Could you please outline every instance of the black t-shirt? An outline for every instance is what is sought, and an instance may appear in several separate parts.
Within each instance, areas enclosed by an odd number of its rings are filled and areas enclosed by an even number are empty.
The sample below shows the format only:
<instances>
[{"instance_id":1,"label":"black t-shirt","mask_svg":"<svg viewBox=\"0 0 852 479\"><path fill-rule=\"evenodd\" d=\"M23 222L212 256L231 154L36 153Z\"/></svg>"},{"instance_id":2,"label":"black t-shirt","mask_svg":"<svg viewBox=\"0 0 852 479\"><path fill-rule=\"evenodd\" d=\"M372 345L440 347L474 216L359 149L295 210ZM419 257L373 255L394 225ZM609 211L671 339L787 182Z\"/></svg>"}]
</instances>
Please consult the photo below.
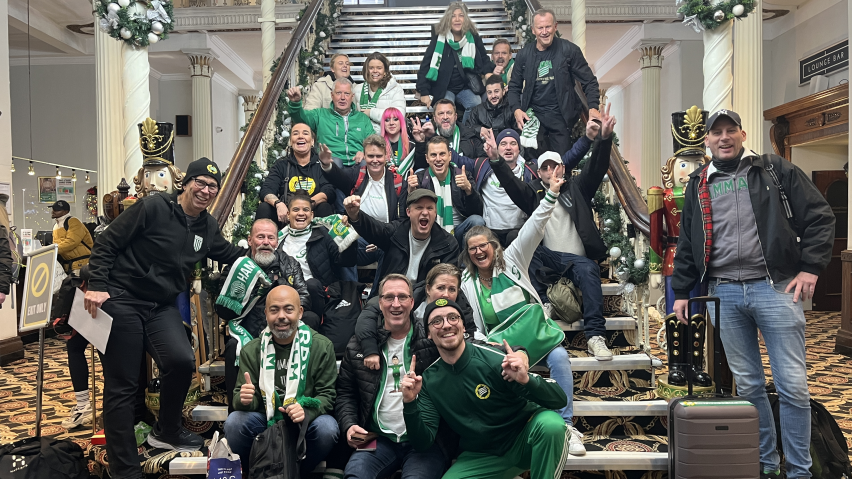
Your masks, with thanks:
<instances>
[{"instance_id":1,"label":"black t-shirt","mask_svg":"<svg viewBox=\"0 0 852 479\"><path fill-rule=\"evenodd\" d=\"M459 60L459 53L455 51L447 44L444 51L444 56L451 56L453 63L452 75L446 90L456 94L468 88L467 78L460 73L460 69L458 64Z\"/></svg>"},{"instance_id":2,"label":"black t-shirt","mask_svg":"<svg viewBox=\"0 0 852 479\"><path fill-rule=\"evenodd\" d=\"M399 157L399 140L395 141L397 142L390 142L391 156L394 159ZM403 127L405 127L404 124Z\"/></svg>"},{"instance_id":3,"label":"black t-shirt","mask_svg":"<svg viewBox=\"0 0 852 479\"><path fill-rule=\"evenodd\" d=\"M555 49L552 45L543 52L534 47L535 57L533 64L537 70L534 85L532 97L531 106L536 112L550 111L555 111L559 109L555 80L553 60L555 56Z\"/></svg>"}]
</instances>

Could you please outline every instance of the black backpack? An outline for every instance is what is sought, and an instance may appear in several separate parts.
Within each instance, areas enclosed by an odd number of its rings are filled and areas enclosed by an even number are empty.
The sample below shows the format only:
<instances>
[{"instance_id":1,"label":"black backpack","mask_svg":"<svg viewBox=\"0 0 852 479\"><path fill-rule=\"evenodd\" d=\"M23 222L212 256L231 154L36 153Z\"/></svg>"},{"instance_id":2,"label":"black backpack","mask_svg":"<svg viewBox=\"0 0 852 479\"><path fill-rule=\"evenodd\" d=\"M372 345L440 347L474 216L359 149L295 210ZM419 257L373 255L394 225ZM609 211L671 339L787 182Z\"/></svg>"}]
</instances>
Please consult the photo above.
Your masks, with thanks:
<instances>
[{"instance_id":1,"label":"black backpack","mask_svg":"<svg viewBox=\"0 0 852 479\"><path fill-rule=\"evenodd\" d=\"M89 475L82 449L76 444L69 440L61 440L49 437L29 438L10 444L0 446L0 476L4 479L39 479L43 478L60 479L88 479Z\"/></svg>"},{"instance_id":2,"label":"black backpack","mask_svg":"<svg viewBox=\"0 0 852 479\"><path fill-rule=\"evenodd\" d=\"M810 470L813 479L852 479L852 465L850 465L849 453L846 440L841 430L830 412L820 403L810 398L811 418L811 440L810 451L812 462ZM777 440L777 450L783 452L781 436L780 415L780 402L774 386L771 384L766 387L774 418Z\"/></svg>"},{"instance_id":3,"label":"black backpack","mask_svg":"<svg viewBox=\"0 0 852 479\"><path fill-rule=\"evenodd\" d=\"M300 479L299 462L305 457L306 451L305 435L309 424L313 419L310 407L306 411L306 418L299 424L295 424L286 417L256 436L253 442L249 456L249 478L254 479Z\"/></svg>"},{"instance_id":4,"label":"black backpack","mask_svg":"<svg viewBox=\"0 0 852 479\"><path fill-rule=\"evenodd\" d=\"M361 283L348 281L339 281L329 285L326 289L327 300L323 316L322 327L320 332L333 343L337 359L342 359L348 343L354 334L358 317L362 310L361 298L365 285Z\"/></svg>"}]
</instances>

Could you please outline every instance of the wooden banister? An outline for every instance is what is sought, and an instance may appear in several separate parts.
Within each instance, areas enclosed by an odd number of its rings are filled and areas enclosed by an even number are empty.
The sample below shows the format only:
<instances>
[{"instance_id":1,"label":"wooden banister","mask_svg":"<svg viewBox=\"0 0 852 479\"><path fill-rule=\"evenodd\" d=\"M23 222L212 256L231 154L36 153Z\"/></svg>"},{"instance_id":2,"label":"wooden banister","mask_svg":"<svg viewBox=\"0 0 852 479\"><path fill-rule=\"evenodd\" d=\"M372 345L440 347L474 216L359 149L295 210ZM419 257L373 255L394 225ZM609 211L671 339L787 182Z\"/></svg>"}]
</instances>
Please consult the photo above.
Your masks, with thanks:
<instances>
[{"instance_id":1,"label":"wooden banister","mask_svg":"<svg viewBox=\"0 0 852 479\"><path fill-rule=\"evenodd\" d=\"M266 129L286 84L290 70L298 60L299 53L305 38L310 32L317 15L320 11L325 0L312 0L308 5L284 52L280 57L275 71L263 94L261 101L242 138L232 159L219 193L210 208L210 212L216 219L220 227L224 226L240 193L243 182Z\"/></svg>"}]
</instances>

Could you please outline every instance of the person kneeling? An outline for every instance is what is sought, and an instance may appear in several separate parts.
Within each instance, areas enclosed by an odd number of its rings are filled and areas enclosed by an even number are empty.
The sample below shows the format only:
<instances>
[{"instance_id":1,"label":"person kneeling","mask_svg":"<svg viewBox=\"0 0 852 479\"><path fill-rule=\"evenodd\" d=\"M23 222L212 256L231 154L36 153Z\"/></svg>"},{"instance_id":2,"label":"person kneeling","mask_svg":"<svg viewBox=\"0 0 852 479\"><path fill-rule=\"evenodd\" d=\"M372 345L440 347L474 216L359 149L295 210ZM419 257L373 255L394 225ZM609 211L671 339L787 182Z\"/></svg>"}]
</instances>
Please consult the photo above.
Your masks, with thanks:
<instances>
[{"instance_id":1,"label":"person kneeling","mask_svg":"<svg viewBox=\"0 0 852 479\"><path fill-rule=\"evenodd\" d=\"M335 384L337 375L335 357L332 343L300 321L303 313L298 292L290 286L282 285L271 290L266 299L266 314L267 326L258 338L245 345L240 354L240 372L234 392L233 404L235 411L229 415L224 425L225 435L233 451L240 455L244 471L248 471L248 458L254 438L280 419L289 420L295 423L309 422L306 435L306 455L300 465L302 476L310 473L326 456L337 441L339 433L337 423L331 414L336 395Z\"/></svg>"}]
</instances>

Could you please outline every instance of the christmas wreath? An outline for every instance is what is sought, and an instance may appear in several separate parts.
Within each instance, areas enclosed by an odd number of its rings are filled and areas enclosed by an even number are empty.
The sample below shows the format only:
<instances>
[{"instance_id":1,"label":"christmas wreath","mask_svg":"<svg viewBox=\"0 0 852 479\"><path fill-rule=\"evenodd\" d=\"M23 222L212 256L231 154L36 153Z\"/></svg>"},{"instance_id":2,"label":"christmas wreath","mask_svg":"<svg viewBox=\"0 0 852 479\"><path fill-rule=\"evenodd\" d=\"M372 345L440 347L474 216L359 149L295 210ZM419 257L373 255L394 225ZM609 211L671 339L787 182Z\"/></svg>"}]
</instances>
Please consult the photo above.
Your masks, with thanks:
<instances>
[{"instance_id":1,"label":"christmas wreath","mask_svg":"<svg viewBox=\"0 0 852 479\"><path fill-rule=\"evenodd\" d=\"M697 33L701 33L704 29L713 30L728 20L737 19L742 19L755 10L755 0L730 0L713 4L705 0L678 0L679 7L678 12L678 16L682 19L684 24L693 28Z\"/></svg>"},{"instance_id":2,"label":"christmas wreath","mask_svg":"<svg viewBox=\"0 0 852 479\"><path fill-rule=\"evenodd\" d=\"M168 33L174 29L174 21L173 6L170 0L146 0L142 1L126 0L117 0L113 2L106 0L97 0L95 4L99 27L113 38L121 40L133 47L145 47L168 37Z\"/></svg>"}]
</instances>

